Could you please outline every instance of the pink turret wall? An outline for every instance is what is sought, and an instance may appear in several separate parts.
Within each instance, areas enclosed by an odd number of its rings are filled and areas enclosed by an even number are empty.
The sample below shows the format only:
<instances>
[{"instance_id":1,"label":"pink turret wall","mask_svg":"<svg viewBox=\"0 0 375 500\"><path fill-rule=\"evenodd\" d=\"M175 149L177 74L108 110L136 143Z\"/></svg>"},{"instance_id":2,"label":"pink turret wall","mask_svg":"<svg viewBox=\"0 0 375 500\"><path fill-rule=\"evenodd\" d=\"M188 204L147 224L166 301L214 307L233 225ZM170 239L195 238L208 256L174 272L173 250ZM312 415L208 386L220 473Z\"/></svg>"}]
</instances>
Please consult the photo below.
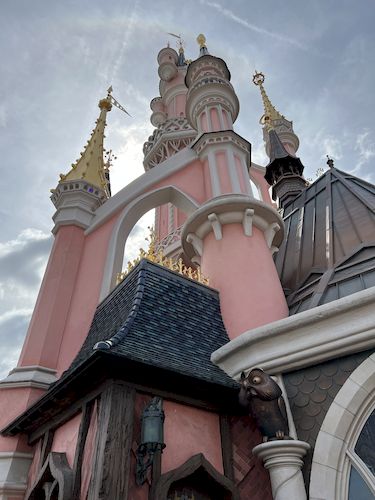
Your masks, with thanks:
<instances>
[{"instance_id":1,"label":"pink turret wall","mask_svg":"<svg viewBox=\"0 0 375 500\"><path fill-rule=\"evenodd\" d=\"M166 446L162 456L162 474L181 465L192 456L198 453L203 453L205 457L219 472L223 473L223 467L220 430L219 416L211 412L165 400L163 406L165 414L164 433L164 438Z\"/></svg>"},{"instance_id":2,"label":"pink turret wall","mask_svg":"<svg viewBox=\"0 0 375 500\"><path fill-rule=\"evenodd\" d=\"M216 162L218 175L219 175L221 191L222 194L228 194L233 192L232 184L229 172L229 166L227 162L226 153L225 151L221 152L217 152L215 155Z\"/></svg>"},{"instance_id":3,"label":"pink turret wall","mask_svg":"<svg viewBox=\"0 0 375 500\"><path fill-rule=\"evenodd\" d=\"M20 358L19 366L39 365L57 370L59 374L68 368L87 335L98 302L108 244L112 228L116 219L113 218L85 238L83 229L73 226L64 226L60 228L56 236L28 333Z\"/></svg>"},{"instance_id":4,"label":"pink turret wall","mask_svg":"<svg viewBox=\"0 0 375 500\"><path fill-rule=\"evenodd\" d=\"M20 357L18 366L38 365L54 369L56 368L60 344L63 334L78 271L84 242L84 234L83 229L73 226L66 226L60 228L56 236L34 311L25 342Z\"/></svg>"},{"instance_id":5,"label":"pink turret wall","mask_svg":"<svg viewBox=\"0 0 375 500\"><path fill-rule=\"evenodd\" d=\"M51 451L56 452L66 453L67 460L71 468L73 468L76 449L82 415L81 412L74 417L56 429L54 435Z\"/></svg>"},{"instance_id":6,"label":"pink turret wall","mask_svg":"<svg viewBox=\"0 0 375 500\"><path fill-rule=\"evenodd\" d=\"M222 240L216 240L212 232L208 234L204 240L204 249L201 262L202 273L209 278L211 286L219 291L222 316L229 336L232 339L246 331L288 316L288 309L278 275L269 249L262 232L253 226L253 234L250 238L244 235L242 225L238 224L223 225L223 236Z\"/></svg>"},{"instance_id":7,"label":"pink turret wall","mask_svg":"<svg viewBox=\"0 0 375 500\"><path fill-rule=\"evenodd\" d=\"M15 388L4 388L0 390L0 428L2 429L9 423L21 414L44 394L44 391L40 389L25 387L17 387ZM27 442L27 437L20 434L14 437L6 437L0 436L0 451L9 451L30 452L31 449Z\"/></svg>"},{"instance_id":8,"label":"pink turret wall","mask_svg":"<svg viewBox=\"0 0 375 500\"><path fill-rule=\"evenodd\" d=\"M74 357L78 352L86 337L90 327L96 308L98 304L109 240L117 216L115 216L86 237L85 244L80 266L77 274L76 283L72 299L72 303L67 320L63 338L61 344L57 365L58 375L68 368Z\"/></svg>"}]
</instances>

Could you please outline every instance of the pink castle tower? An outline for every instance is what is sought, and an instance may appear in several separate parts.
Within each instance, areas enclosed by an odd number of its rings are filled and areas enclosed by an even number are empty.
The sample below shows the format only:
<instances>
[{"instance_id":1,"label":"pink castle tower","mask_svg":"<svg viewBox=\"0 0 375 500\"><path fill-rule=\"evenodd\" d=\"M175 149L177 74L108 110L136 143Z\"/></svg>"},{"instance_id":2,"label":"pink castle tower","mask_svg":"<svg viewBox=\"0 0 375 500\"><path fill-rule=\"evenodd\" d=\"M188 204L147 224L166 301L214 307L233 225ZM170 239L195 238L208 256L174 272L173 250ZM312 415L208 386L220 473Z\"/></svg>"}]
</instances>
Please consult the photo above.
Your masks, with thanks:
<instances>
[{"instance_id":1,"label":"pink castle tower","mask_svg":"<svg viewBox=\"0 0 375 500\"><path fill-rule=\"evenodd\" d=\"M267 182L251 164L251 144L233 130L240 107L226 62L208 52L204 35L199 35L200 56L188 64L181 46L178 53L168 46L158 53L160 96L151 100L151 122L156 128L144 146L145 173L111 197L103 155L103 143L106 114L116 102L110 92L99 102L100 116L81 157L61 179L51 198L56 207L54 232L55 240L18 366L0 385L1 425L5 429L0 444L5 473L2 499L37 498L50 482L59 494L59 498L147 498L148 484L155 500L162 491L179 492L179 485L172 486L184 471L190 486L201 473L227 498L239 498L229 458L245 424L233 417L234 441L228 440L228 405L237 409L238 385L210 362L209 357L215 349L251 329L287 317L288 309L272 256L283 240L283 221L270 202ZM118 275L122 270L125 241L137 221L151 208L156 208L155 234L157 247L168 257L183 256L184 263L209 279L210 289L143 261L116 287ZM160 412L150 401L152 396L163 397L165 450L159 449L153 475L138 490L134 482L135 455L139 456L139 416L147 402L155 413ZM146 350L164 341L162 331L181 336L173 347L173 335L157 355ZM247 420L249 442L256 445L260 438L253 422ZM251 470L268 480L258 461ZM249 179L257 186L261 199L255 198ZM137 353L146 338L145 351ZM164 282L164 293L156 293ZM140 321L141 314L152 314ZM126 480L119 479L126 469ZM163 311L159 323L154 319Z\"/></svg>"}]
</instances>

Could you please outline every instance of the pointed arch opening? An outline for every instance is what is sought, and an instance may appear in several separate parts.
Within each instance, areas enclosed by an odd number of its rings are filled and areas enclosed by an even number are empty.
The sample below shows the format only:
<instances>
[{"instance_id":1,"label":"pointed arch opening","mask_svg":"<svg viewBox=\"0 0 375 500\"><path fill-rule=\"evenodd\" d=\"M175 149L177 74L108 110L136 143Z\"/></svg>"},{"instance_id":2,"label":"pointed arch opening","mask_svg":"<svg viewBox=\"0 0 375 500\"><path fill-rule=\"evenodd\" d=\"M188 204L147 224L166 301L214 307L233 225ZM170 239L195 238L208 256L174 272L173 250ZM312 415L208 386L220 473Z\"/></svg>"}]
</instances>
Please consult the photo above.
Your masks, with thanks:
<instances>
[{"instance_id":1,"label":"pointed arch opening","mask_svg":"<svg viewBox=\"0 0 375 500\"><path fill-rule=\"evenodd\" d=\"M198 500L239 500L239 496L233 482L228 478L218 472L206 459L203 454L196 454L179 467L160 476L154 491L154 499L164 498L168 500L173 500L177 498L182 498Z\"/></svg>"}]
</instances>

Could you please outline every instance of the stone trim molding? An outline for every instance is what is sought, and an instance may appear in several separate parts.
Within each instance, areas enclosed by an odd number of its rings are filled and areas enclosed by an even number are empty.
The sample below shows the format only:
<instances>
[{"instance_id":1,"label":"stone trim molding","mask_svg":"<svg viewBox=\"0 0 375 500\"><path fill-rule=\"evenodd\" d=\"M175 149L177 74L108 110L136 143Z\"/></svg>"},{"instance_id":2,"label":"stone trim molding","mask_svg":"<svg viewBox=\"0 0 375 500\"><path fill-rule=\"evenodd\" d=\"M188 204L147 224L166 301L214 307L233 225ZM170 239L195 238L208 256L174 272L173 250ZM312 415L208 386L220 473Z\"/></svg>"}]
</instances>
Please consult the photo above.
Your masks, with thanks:
<instances>
[{"instance_id":1,"label":"stone trim molding","mask_svg":"<svg viewBox=\"0 0 375 500\"><path fill-rule=\"evenodd\" d=\"M271 374L275 374L310 366L335 357L345 355L375 347L375 286L340 299L254 329L246 332L214 352L210 359L232 377L239 378L241 372L249 370L254 367L259 367Z\"/></svg>"},{"instance_id":2,"label":"stone trim molding","mask_svg":"<svg viewBox=\"0 0 375 500\"><path fill-rule=\"evenodd\" d=\"M28 472L33 459L33 453L13 452L0 452L0 498L9 498L7 497L23 499L27 486Z\"/></svg>"},{"instance_id":3,"label":"stone trim molding","mask_svg":"<svg viewBox=\"0 0 375 500\"><path fill-rule=\"evenodd\" d=\"M217 197L202 205L188 218L183 227L181 238L183 249L187 257L193 262L199 262L199 259L202 255L204 238L212 231L214 233L216 240L222 239L222 226L228 224L238 223L242 225L245 236L252 237L253 225L263 232L268 245L271 250L277 249L283 240L284 226L281 218L277 212L270 206L252 197L245 195L231 195Z\"/></svg>"},{"instance_id":4,"label":"stone trim molding","mask_svg":"<svg viewBox=\"0 0 375 500\"><path fill-rule=\"evenodd\" d=\"M25 366L17 367L10 371L7 377L0 381L0 389L23 387L28 387L47 390L49 386L57 380L56 374L56 370L40 366L32 365L34 366Z\"/></svg>"},{"instance_id":5,"label":"stone trim molding","mask_svg":"<svg viewBox=\"0 0 375 500\"><path fill-rule=\"evenodd\" d=\"M203 158L207 155L206 150L213 146L220 147L220 148L224 145L231 144L241 151L245 156L247 165L250 165L250 156L251 146L249 142L232 130L226 130L224 131L208 132L203 134L198 137L191 147L196 152L199 157Z\"/></svg>"},{"instance_id":6,"label":"stone trim molding","mask_svg":"<svg viewBox=\"0 0 375 500\"><path fill-rule=\"evenodd\" d=\"M58 230L61 226L71 225L75 225L84 229L88 228L94 218L95 210L107 200L106 196L103 190L88 183L82 180L75 181L61 181L55 189L51 198L56 208L56 212L53 216L53 220L55 225L51 233L56 234Z\"/></svg>"},{"instance_id":7,"label":"stone trim molding","mask_svg":"<svg viewBox=\"0 0 375 500\"><path fill-rule=\"evenodd\" d=\"M303 458L311 446L305 442L297 440L277 440L275 441L269 441L256 446L252 451L256 455L263 459L264 467L269 470L273 496L274 500L306 500L306 493L301 469L303 465Z\"/></svg>"},{"instance_id":8,"label":"stone trim molding","mask_svg":"<svg viewBox=\"0 0 375 500\"><path fill-rule=\"evenodd\" d=\"M190 163L198 158L194 150L189 147L177 153L154 168L146 172L142 175L126 186L112 197L96 210L95 216L90 227L86 230L85 234L89 234L98 228L115 214L124 208L154 186L166 178L184 168Z\"/></svg>"},{"instance_id":9,"label":"stone trim molding","mask_svg":"<svg viewBox=\"0 0 375 500\"><path fill-rule=\"evenodd\" d=\"M332 500L340 500L347 498L350 467L351 463L350 452L354 447L362 428L375 406L375 352L356 368L346 381L334 399L326 415L318 435L313 456L310 485L310 500L320 500L328 498Z\"/></svg>"}]
</instances>

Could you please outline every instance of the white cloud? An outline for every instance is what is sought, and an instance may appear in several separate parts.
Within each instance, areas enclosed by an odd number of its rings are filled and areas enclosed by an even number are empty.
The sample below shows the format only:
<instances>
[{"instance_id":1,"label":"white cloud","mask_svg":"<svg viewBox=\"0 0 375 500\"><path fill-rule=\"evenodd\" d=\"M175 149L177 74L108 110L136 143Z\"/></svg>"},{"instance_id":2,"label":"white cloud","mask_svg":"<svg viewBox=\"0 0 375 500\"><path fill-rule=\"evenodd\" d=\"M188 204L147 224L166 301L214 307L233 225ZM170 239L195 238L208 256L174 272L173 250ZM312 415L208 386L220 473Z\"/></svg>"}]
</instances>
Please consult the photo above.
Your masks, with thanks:
<instances>
[{"instance_id":1,"label":"white cloud","mask_svg":"<svg viewBox=\"0 0 375 500\"><path fill-rule=\"evenodd\" d=\"M354 148L358 153L358 159L355 167L352 171L352 173L359 171L369 160L375 156L375 142L371 138L371 134L369 130L366 130L361 133L357 135Z\"/></svg>"},{"instance_id":2,"label":"white cloud","mask_svg":"<svg viewBox=\"0 0 375 500\"><path fill-rule=\"evenodd\" d=\"M283 42L287 43L296 47L303 50L309 50L306 46L297 40L275 32L276 31L271 31L251 23L245 19L238 16L233 12L225 8L216 2L211 1L207 0L200 0L203 4L215 9L220 13L227 18L253 32L264 35L270 38Z\"/></svg>"},{"instance_id":3,"label":"white cloud","mask_svg":"<svg viewBox=\"0 0 375 500\"><path fill-rule=\"evenodd\" d=\"M323 140L321 144L323 151L322 155L321 153L321 159L325 159L327 155L333 158L333 159L340 160L343 156L343 149L342 142L338 139L334 137L330 136L326 136Z\"/></svg>"},{"instance_id":4,"label":"white cloud","mask_svg":"<svg viewBox=\"0 0 375 500\"><path fill-rule=\"evenodd\" d=\"M6 109L4 105L5 104L0 104L0 126L1 128L6 126L7 122L7 116Z\"/></svg>"}]
</instances>

